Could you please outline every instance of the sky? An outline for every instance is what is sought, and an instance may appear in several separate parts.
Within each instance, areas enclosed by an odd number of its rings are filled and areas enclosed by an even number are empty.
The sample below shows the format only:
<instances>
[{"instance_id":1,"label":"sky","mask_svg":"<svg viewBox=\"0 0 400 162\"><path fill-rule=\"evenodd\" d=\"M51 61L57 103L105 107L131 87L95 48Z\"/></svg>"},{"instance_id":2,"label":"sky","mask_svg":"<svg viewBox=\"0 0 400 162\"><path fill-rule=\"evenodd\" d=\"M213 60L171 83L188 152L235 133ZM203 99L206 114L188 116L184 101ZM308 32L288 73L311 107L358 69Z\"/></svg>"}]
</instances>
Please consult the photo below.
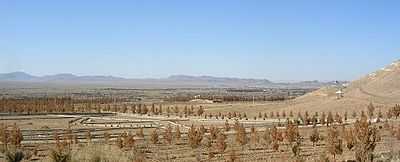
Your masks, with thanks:
<instances>
[{"instance_id":1,"label":"sky","mask_svg":"<svg viewBox=\"0 0 400 162\"><path fill-rule=\"evenodd\" d=\"M400 0L336 0L332 1L320 0L167 0L120 0L116 1L100 0L70 0L66 1L42 0L0 0L0 73L21 71L36 75L46 75L60 73L72 73L78 75L110 75L131 78L161 78L179 74L192 75L205 75L225 77L260 78L278 81L299 80L353 80L378 69L400 58Z\"/></svg>"}]
</instances>

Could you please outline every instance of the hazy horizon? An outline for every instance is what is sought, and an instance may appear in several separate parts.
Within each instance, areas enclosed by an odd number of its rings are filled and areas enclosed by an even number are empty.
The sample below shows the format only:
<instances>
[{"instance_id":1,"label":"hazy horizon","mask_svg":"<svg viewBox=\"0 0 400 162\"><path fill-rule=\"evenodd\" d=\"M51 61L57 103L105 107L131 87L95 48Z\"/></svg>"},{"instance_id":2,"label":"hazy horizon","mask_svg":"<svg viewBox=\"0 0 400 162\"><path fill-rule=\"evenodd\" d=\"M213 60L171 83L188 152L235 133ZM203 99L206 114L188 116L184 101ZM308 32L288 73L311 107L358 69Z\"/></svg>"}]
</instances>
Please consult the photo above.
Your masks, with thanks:
<instances>
[{"instance_id":1,"label":"hazy horizon","mask_svg":"<svg viewBox=\"0 0 400 162\"><path fill-rule=\"evenodd\" d=\"M94 74L88 75L79 75L71 73L59 73L40 75L34 75L27 72L19 71L16 71L12 72L0 73L1 74L21 73L23 73L34 76L35 77L45 77L59 75L73 75L77 77L112 77L124 79L166 79L176 77L209 77L220 78L239 79L251 79L262 80L266 80L274 82L285 83L291 83L307 81L316 81L323 82L342 81L350 81L348 80L273 80L266 78L248 78L229 76L222 76L202 75L193 75L179 74L175 74L164 77L145 77L139 78L141 77L133 78L125 77L121 76L107 75L98 75Z\"/></svg>"},{"instance_id":2,"label":"hazy horizon","mask_svg":"<svg viewBox=\"0 0 400 162\"><path fill-rule=\"evenodd\" d=\"M273 81L338 80L353 80L383 67L400 58L400 21L399 1L334 1L330 2L314 1L177 1L67 1L63 2L49 1L30 1L6 0L0 2L0 28L0 73L6 73L20 71L39 76L66 73L77 75L99 75L129 78L163 78L173 75L207 76L264 79Z\"/></svg>"}]
</instances>

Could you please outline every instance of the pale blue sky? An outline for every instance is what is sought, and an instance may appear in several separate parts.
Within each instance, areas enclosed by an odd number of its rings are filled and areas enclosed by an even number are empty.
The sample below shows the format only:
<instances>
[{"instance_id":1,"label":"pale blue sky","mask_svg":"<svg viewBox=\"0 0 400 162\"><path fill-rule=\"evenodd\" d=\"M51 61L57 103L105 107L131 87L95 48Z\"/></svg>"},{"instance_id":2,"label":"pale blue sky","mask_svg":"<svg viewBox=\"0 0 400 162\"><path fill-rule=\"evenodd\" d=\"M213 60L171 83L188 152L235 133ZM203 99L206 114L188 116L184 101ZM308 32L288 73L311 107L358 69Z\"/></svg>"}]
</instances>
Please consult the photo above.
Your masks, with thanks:
<instances>
[{"instance_id":1,"label":"pale blue sky","mask_svg":"<svg viewBox=\"0 0 400 162\"><path fill-rule=\"evenodd\" d=\"M43 75L59 73L72 73L80 75L111 75L134 78L155 77L165 77L176 74L221 76L255 78L264 78L274 80L351 80L375 70L400 58L400 1L394 0L336 0L332 1L320 0L275 0L180 0L120 0L116 1L100 0L69 0L65 1L43 0L0 0L0 73L22 71L37 75Z\"/></svg>"}]
</instances>

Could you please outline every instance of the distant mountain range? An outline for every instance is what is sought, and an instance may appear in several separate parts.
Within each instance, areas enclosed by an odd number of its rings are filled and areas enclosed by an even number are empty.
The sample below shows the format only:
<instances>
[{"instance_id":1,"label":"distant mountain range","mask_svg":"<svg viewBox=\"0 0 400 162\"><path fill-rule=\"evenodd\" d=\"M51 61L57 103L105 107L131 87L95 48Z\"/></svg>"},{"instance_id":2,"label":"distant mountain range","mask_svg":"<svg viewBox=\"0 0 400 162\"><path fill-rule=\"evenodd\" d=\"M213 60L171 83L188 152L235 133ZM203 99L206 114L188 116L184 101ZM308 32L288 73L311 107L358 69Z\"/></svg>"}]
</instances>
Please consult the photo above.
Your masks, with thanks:
<instances>
[{"instance_id":1,"label":"distant mountain range","mask_svg":"<svg viewBox=\"0 0 400 162\"><path fill-rule=\"evenodd\" d=\"M35 76L22 72L13 72L11 73L6 73L0 74L0 80L7 81L59 81L64 80L62 81L85 80L89 81L92 80L98 80L107 81L118 80L125 79L111 76L79 76L71 74L65 73L52 75L40 76Z\"/></svg>"},{"instance_id":2,"label":"distant mountain range","mask_svg":"<svg viewBox=\"0 0 400 162\"><path fill-rule=\"evenodd\" d=\"M286 83L275 83L265 79L249 79L225 77L203 76L175 75L166 78L154 79L132 79L110 76L79 76L67 73L57 74L53 75L37 76L22 72L14 72L10 73L6 73L0 74L0 82L7 82L8 84L17 83L21 84L21 82L41 84L46 83L55 83L65 85L97 85L102 87L109 86L136 88L208 88L257 88L262 87L271 88L276 87L299 88L317 88L328 85L337 84L334 82L329 82L309 81Z\"/></svg>"}]
</instances>

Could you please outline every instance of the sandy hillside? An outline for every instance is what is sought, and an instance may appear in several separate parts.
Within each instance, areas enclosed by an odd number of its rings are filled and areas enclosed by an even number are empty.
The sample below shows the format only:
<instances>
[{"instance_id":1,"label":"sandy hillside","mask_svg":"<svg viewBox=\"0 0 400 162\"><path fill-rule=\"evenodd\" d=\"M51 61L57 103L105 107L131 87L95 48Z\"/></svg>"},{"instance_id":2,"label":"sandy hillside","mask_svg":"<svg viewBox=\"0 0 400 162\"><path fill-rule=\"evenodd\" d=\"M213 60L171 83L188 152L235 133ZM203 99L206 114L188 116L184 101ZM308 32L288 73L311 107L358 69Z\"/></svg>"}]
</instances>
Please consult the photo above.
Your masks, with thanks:
<instances>
[{"instance_id":1,"label":"sandy hillside","mask_svg":"<svg viewBox=\"0 0 400 162\"><path fill-rule=\"evenodd\" d=\"M325 87L296 99L293 104L282 109L297 111L336 111L341 112L365 109L369 102L373 102L376 107L384 109L388 108L396 104L400 103L400 59L387 66L379 70L352 82L348 85L342 86L335 86ZM343 87L344 97L340 99L337 99L336 91L340 89L339 87Z\"/></svg>"}]
</instances>

